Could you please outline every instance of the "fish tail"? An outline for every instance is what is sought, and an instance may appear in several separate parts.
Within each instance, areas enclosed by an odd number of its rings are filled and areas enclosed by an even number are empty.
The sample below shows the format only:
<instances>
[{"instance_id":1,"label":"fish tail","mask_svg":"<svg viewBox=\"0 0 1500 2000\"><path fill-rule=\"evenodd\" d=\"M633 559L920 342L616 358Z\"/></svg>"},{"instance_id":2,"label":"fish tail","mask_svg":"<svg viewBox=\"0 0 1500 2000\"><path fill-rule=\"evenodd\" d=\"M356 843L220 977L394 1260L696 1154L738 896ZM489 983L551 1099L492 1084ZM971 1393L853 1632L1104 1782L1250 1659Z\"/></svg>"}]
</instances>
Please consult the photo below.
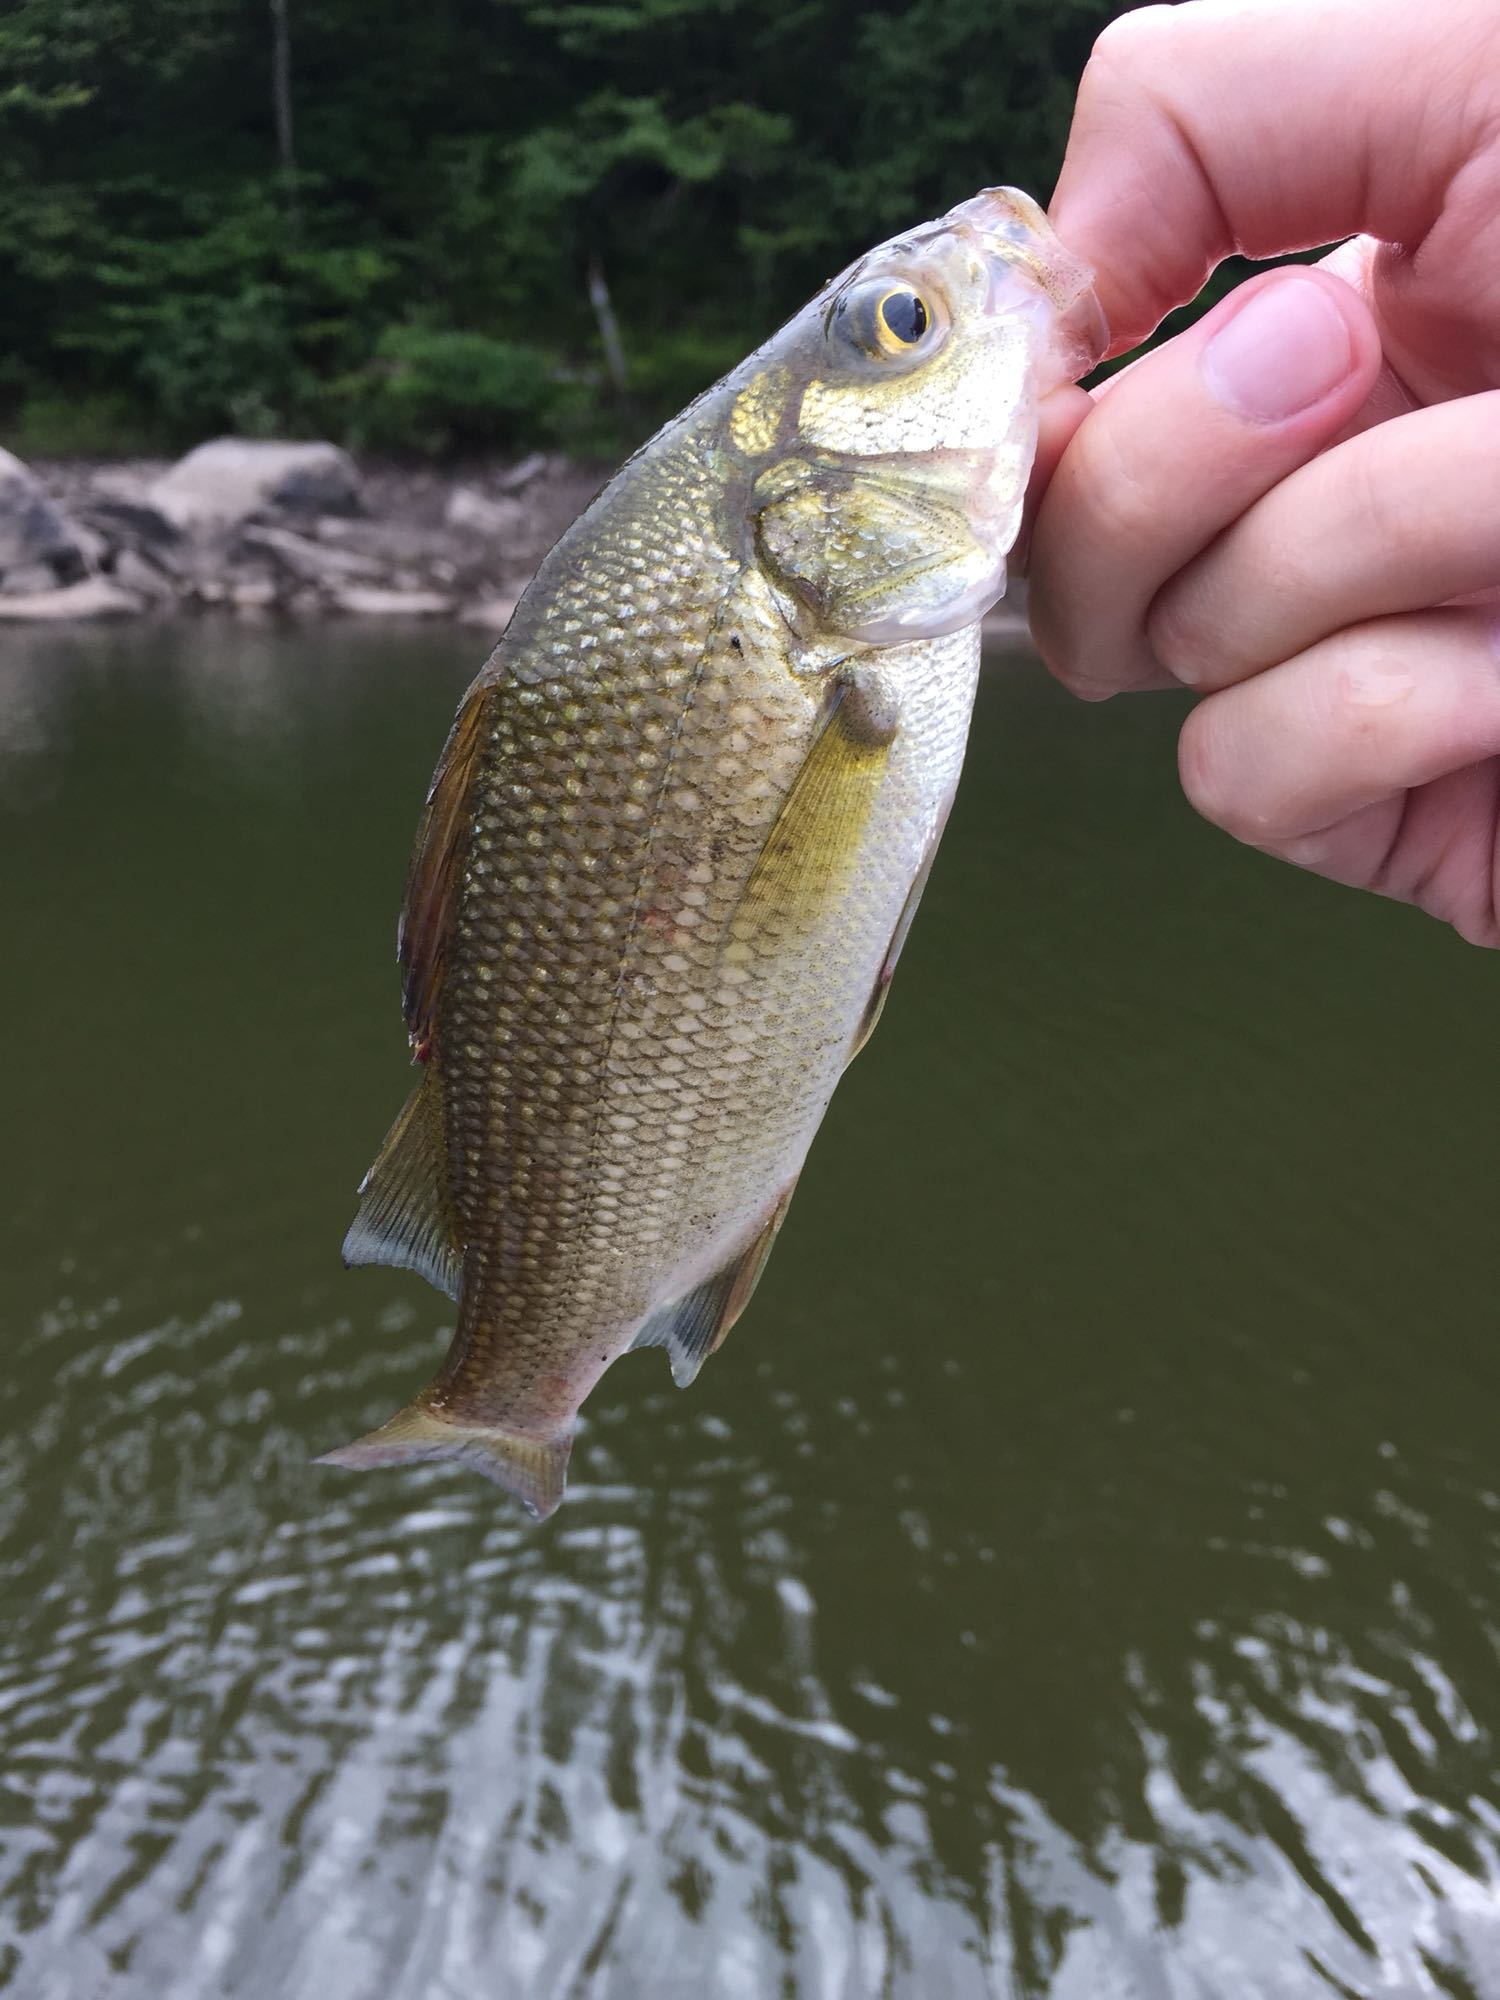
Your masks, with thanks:
<instances>
[{"instance_id":1,"label":"fish tail","mask_svg":"<svg viewBox=\"0 0 1500 2000\"><path fill-rule=\"evenodd\" d=\"M313 1462L359 1470L431 1460L458 1460L485 1475L518 1499L538 1521L552 1515L562 1498L573 1435L571 1427L553 1439L539 1439L492 1427L473 1426L452 1422L418 1398L370 1434L322 1455Z\"/></svg>"}]
</instances>

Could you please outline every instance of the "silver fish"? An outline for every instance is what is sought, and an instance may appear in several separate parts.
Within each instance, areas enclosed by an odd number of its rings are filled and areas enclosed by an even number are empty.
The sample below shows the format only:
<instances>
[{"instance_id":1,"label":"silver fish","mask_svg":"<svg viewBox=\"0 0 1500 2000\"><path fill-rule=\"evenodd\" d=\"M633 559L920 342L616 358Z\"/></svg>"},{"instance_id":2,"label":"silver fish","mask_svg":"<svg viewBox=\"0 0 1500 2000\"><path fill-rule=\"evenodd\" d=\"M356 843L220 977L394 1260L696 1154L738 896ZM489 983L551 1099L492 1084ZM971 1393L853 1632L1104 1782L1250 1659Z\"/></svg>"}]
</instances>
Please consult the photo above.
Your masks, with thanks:
<instances>
[{"instance_id":1,"label":"silver fish","mask_svg":"<svg viewBox=\"0 0 1500 2000\"><path fill-rule=\"evenodd\" d=\"M740 1315L760 1274L835 1083L873 1028L928 872L959 774L979 666L979 619L1001 593L1034 451L1039 395L1093 363L1104 342L1089 279L1026 195L992 189L861 257L763 347L639 450L550 553L458 713L419 828L400 932L406 1019L423 1074L365 1182L345 1261L415 1267L458 1301L458 1328L443 1370L397 1417L322 1461L355 1468L452 1457L486 1472L542 1517L559 1504L578 1408L610 1363L632 1348L662 1345L684 1385Z\"/></svg>"}]
</instances>

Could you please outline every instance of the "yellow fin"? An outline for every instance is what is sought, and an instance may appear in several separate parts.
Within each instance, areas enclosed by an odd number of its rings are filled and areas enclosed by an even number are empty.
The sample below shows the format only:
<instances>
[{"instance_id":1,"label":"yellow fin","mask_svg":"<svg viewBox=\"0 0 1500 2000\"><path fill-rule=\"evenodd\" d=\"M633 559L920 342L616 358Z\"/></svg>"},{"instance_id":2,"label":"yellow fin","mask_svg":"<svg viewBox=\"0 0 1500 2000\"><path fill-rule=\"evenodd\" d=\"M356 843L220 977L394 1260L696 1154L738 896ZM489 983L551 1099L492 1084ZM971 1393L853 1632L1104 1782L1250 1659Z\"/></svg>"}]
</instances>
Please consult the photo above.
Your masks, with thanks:
<instances>
[{"instance_id":1,"label":"yellow fin","mask_svg":"<svg viewBox=\"0 0 1500 2000\"><path fill-rule=\"evenodd\" d=\"M434 1061L409 1097L360 1188L360 1207L343 1243L343 1261L347 1266L383 1264L414 1270L456 1300L461 1276L461 1256L448 1198L446 1144L439 1074Z\"/></svg>"},{"instance_id":2,"label":"yellow fin","mask_svg":"<svg viewBox=\"0 0 1500 2000\"><path fill-rule=\"evenodd\" d=\"M731 940L746 944L767 933L778 936L806 930L848 888L873 804L885 774L897 726L870 691L851 676L833 682L817 734L750 875L728 928Z\"/></svg>"},{"instance_id":3,"label":"yellow fin","mask_svg":"<svg viewBox=\"0 0 1500 2000\"><path fill-rule=\"evenodd\" d=\"M459 710L442 753L420 821L398 927L398 956L403 978L403 1008L409 1032L419 1051L431 1043L443 976L447 938L461 876L460 863L470 781L484 736L483 721L489 685L481 684L471 689Z\"/></svg>"},{"instance_id":4,"label":"yellow fin","mask_svg":"<svg viewBox=\"0 0 1500 2000\"><path fill-rule=\"evenodd\" d=\"M633 1349L660 1346L668 1350L674 1380L679 1387L690 1386L706 1357L717 1349L745 1309L762 1274L796 1186L795 1178L783 1191L767 1219L748 1246L696 1288L652 1315L632 1342Z\"/></svg>"},{"instance_id":5,"label":"yellow fin","mask_svg":"<svg viewBox=\"0 0 1500 2000\"><path fill-rule=\"evenodd\" d=\"M573 1434L571 1429L552 1439L536 1439L493 1428L466 1426L450 1422L418 1398L370 1434L320 1456L313 1462L360 1470L432 1460L458 1460L492 1480L518 1499L538 1521L552 1515L562 1498Z\"/></svg>"}]
</instances>

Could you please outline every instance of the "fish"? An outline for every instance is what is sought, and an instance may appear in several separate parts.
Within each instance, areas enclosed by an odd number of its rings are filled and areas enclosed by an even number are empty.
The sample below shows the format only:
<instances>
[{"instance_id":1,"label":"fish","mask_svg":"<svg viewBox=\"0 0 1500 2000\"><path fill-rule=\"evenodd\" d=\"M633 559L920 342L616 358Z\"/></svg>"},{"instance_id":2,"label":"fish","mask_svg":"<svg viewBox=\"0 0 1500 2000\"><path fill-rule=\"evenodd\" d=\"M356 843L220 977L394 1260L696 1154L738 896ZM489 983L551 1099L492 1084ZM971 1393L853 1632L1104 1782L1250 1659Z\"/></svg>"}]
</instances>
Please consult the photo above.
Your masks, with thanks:
<instances>
[{"instance_id":1,"label":"fish","mask_svg":"<svg viewBox=\"0 0 1500 2000\"><path fill-rule=\"evenodd\" d=\"M836 1082L874 1029L951 806L975 695L982 617L1002 593L1035 449L1040 396L1097 362L1106 340L1089 270L1062 246L1029 196L996 187L879 246L850 265L758 350L638 449L545 558L455 718L421 816L397 937L405 1019L420 1076L362 1185L344 1262L412 1268L457 1302L457 1327L440 1372L398 1415L317 1462L356 1469L450 1459L479 1470L543 1519L560 1504L579 1408L612 1362L631 1350L661 1346L684 1387L741 1316L761 1275Z\"/></svg>"}]
</instances>

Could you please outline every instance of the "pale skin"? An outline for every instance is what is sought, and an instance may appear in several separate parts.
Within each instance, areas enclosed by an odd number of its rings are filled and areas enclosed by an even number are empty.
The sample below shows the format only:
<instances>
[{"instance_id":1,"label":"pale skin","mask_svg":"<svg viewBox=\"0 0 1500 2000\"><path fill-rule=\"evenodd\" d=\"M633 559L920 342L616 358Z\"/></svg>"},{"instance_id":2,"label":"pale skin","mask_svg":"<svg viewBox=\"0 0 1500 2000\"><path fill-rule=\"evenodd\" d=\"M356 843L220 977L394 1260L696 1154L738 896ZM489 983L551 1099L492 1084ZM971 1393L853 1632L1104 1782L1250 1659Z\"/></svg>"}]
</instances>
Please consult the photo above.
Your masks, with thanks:
<instances>
[{"instance_id":1,"label":"pale skin","mask_svg":"<svg viewBox=\"0 0 1500 2000\"><path fill-rule=\"evenodd\" d=\"M1201 695L1180 736L1180 779L1197 810L1241 840L1333 879L1420 906L1477 944L1500 945L1500 3L1471 0L1190 0L1122 15L1102 36L1086 69L1051 217L1064 243L1094 266L1115 354L1133 349L1234 250L1256 259L1353 236L1319 266L1258 274L1198 323L1090 396L1068 389L1046 403L1028 554L1034 634L1053 673L1085 698L1178 684Z\"/></svg>"}]
</instances>

